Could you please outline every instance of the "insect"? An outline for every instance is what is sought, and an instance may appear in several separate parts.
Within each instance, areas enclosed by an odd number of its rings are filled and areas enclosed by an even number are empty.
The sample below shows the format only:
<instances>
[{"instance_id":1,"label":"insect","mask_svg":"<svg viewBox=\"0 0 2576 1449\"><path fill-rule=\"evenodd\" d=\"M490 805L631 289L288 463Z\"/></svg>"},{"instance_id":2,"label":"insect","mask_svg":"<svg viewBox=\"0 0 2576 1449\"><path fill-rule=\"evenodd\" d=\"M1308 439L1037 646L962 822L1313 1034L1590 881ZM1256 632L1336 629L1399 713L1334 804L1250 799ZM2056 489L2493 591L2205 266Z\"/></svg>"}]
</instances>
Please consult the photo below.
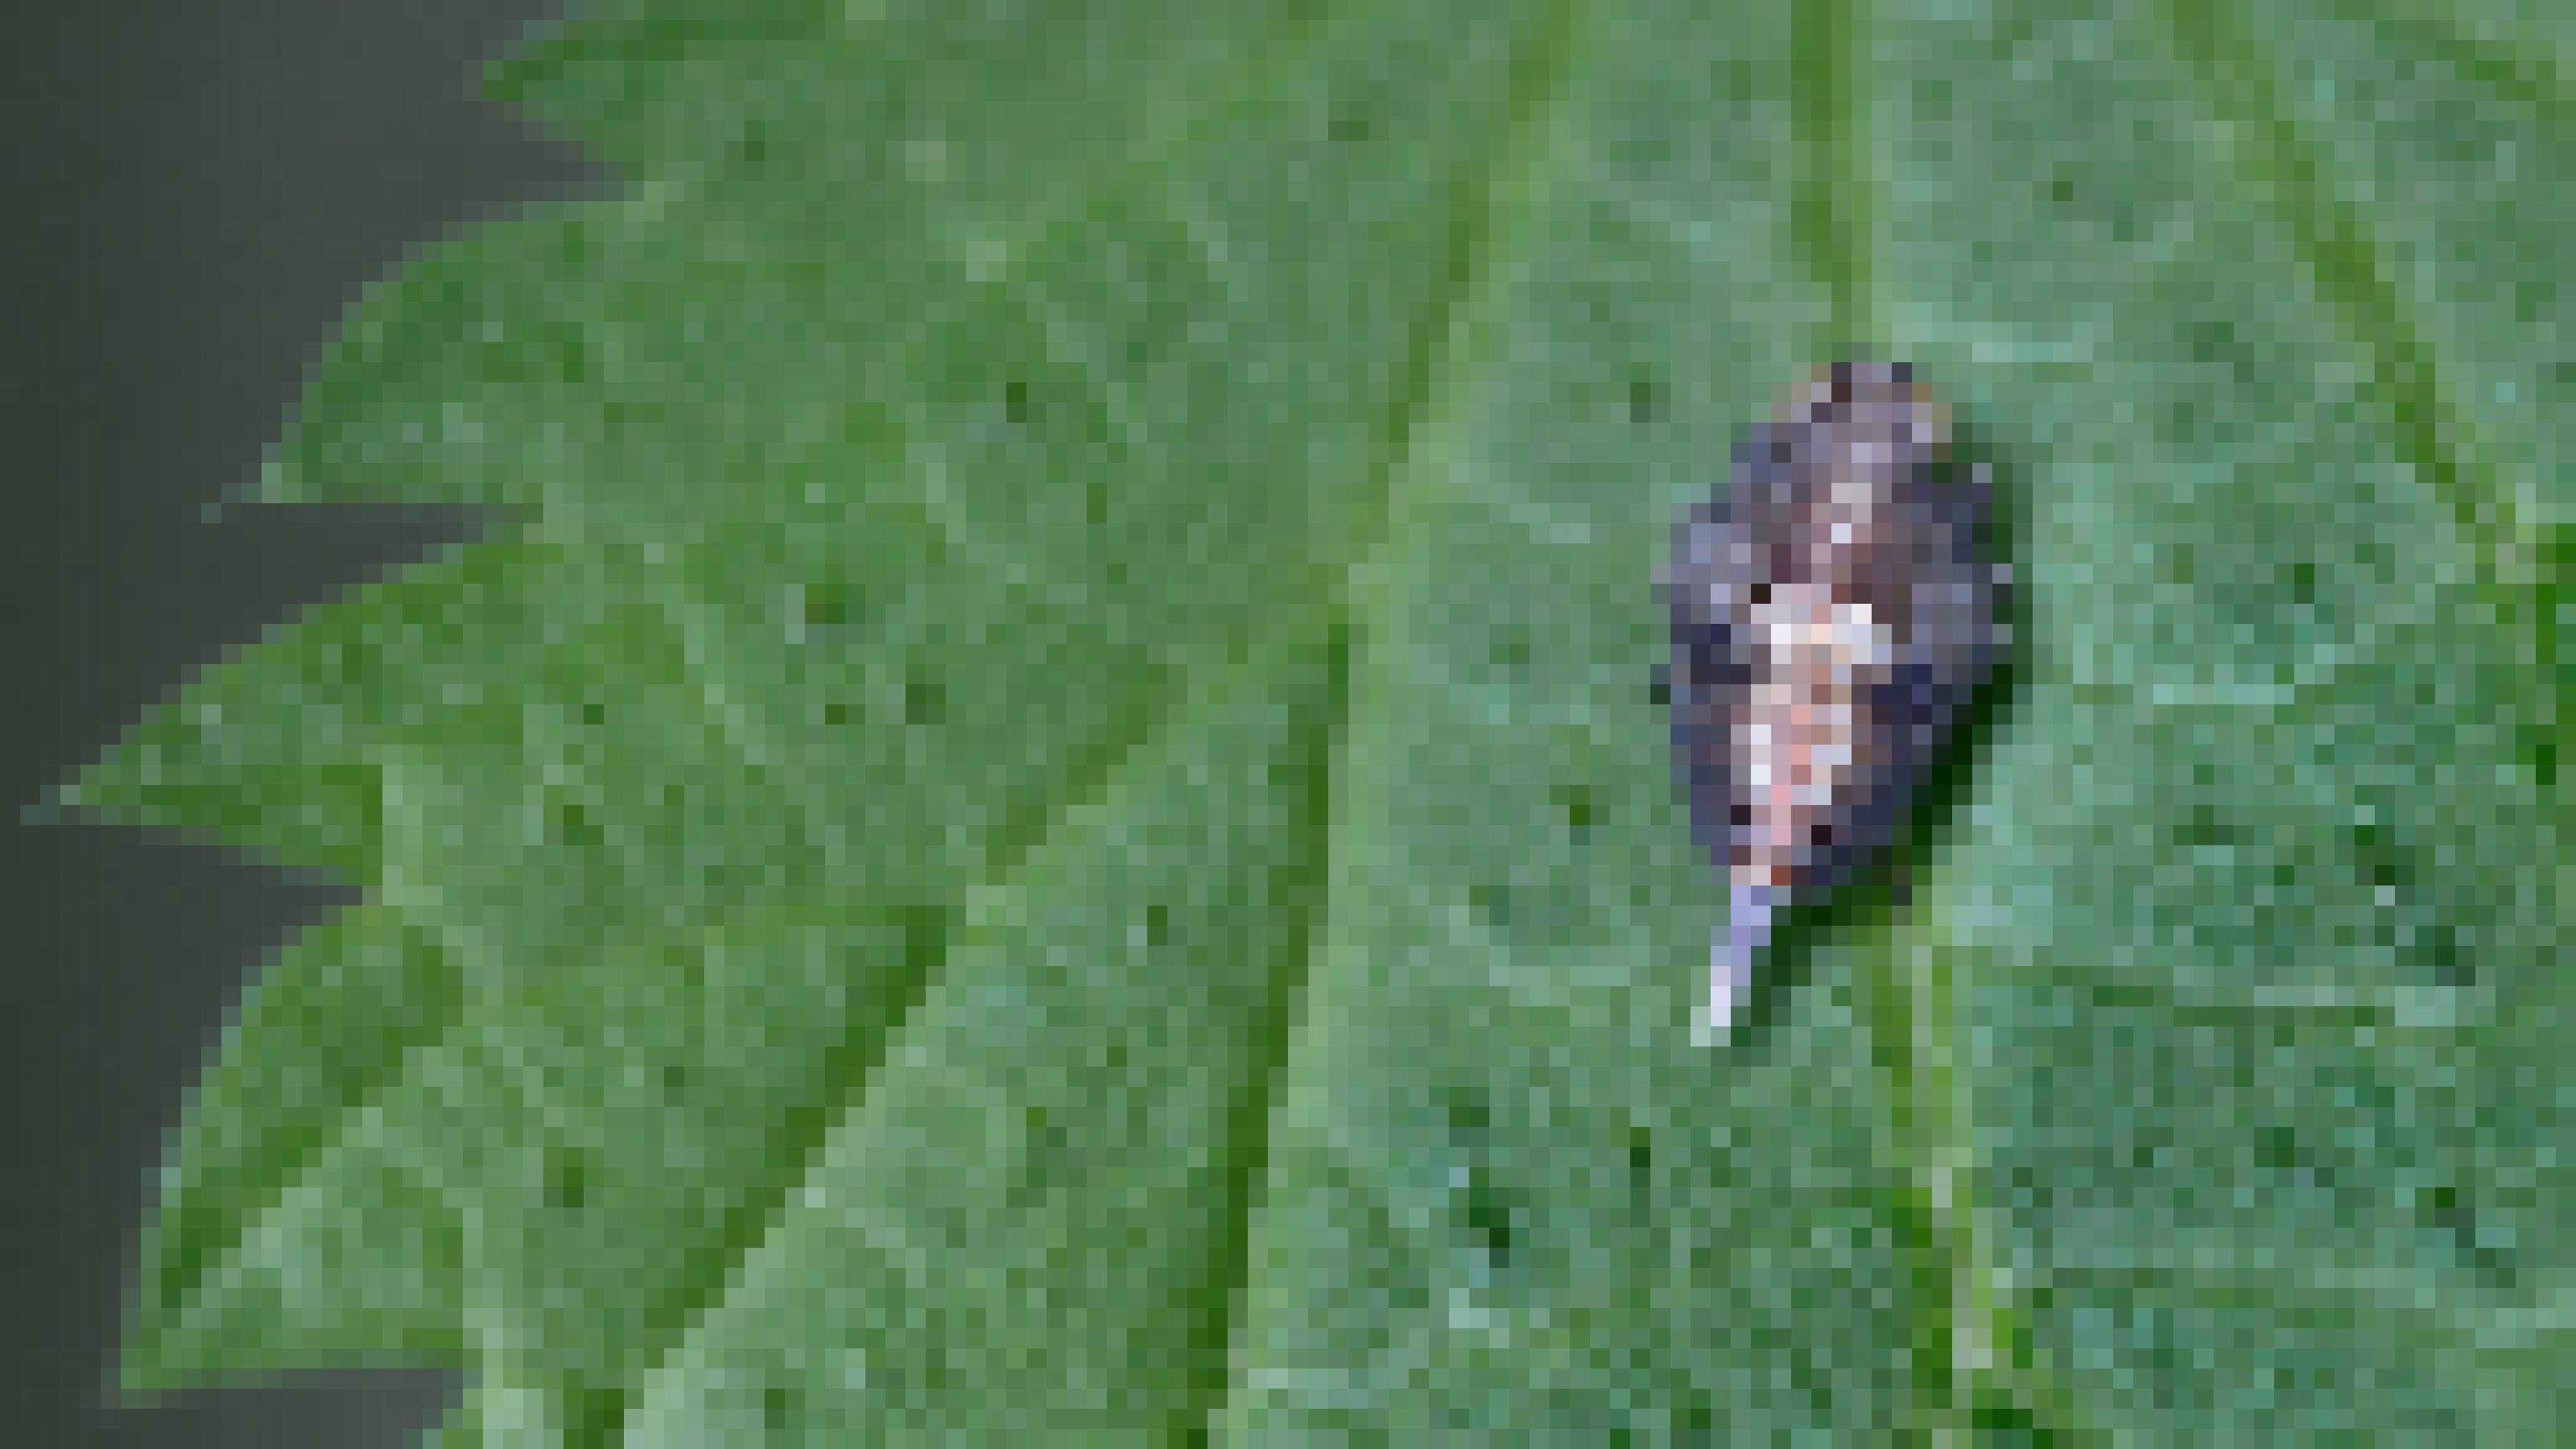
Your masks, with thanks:
<instances>
[{"instance_id":1,"label":"insect","mask_svg":"<svg viewBox=\"0 0 2576 1449\"><path fill-rule=\"evenodd\" d=\"M1946 742L1966 701L1991 673L2009 639L1998 616L2008 571L1981 558L1992 492L1985 470L1955 464L1949 411L1901 363L1845 362L1821 369L1740 439L1726 484L1684 512L1660 583L1674 628L1668 683L1676 757L1698 841L1728 877L1729 919L1712 937L1704 1037L1728 1030L1777 913L1790 898L1830 892L1883 850L1903 816L1919 774Z\"/></svg>"}]
</instances>

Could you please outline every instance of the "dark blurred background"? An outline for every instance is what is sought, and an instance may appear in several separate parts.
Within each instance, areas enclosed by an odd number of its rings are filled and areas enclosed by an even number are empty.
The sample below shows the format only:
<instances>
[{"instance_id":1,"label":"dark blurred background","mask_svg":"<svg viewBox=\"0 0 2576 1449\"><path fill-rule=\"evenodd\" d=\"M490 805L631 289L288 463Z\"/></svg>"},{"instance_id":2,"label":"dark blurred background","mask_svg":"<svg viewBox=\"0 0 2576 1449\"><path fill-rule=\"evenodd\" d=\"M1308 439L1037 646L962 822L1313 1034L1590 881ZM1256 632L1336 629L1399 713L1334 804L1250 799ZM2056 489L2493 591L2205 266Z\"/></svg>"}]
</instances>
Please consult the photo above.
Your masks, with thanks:
<instances>
[{"instance_id":1,"label":"dark blurred background","mask_svg":"<svg viewBox=\"0 0 2576 1449\"><path fill-rule=\"evenodd\" d=\"M0 711L0 860L7 1010L0 1014L0 1255L0 1442L13 1446L387 1446L415 1444L462 1388L450 1373L357 1370L173 1395L148 1408L118 1408L112 1375L152 1173L241 986L289 931L353 898L343 884L284 875L217 848L124 829L21 823L19 809L102 750L149 706L268 626L476 530L470 515L250 509L207 522L206 505L249 474L289 413L300 379L362 289L432 240L541 200L600 192L606 179L575 147L479 96L478 70L562 7L561 0L449 0L351 5L347 0L87 1L9 7L0 23L0 607L7 697Z\"/></svg>"}]
</instances>

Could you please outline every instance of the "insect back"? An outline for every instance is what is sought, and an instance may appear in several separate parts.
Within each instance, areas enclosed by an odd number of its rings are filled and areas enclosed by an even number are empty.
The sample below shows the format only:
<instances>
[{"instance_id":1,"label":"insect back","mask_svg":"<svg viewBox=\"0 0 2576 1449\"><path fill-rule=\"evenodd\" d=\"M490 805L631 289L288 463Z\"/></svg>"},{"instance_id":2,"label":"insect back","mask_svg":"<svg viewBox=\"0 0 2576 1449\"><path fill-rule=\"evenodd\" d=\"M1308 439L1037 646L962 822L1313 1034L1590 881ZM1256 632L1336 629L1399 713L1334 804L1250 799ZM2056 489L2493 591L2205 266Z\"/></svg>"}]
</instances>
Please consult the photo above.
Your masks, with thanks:
<instances>
[{"instance_id":1,"label":"insect back","mask_svg":"<svg viewBox=\"0 0 2576 1449\"><path fill-rule=\"evenodd\" d=\"M1728 478L1683 515L1662 581L1673 628L1669 694L1677 763L1699 843L1728 881L1729 921L1712 942L1706 1031L1725 1032L1749 991L1751 970L1777 912L1792 898L1824 894L1856 874L1891 841L1925 768L1941 752L1967 702L1998 662L2001 569L1983 558L1991 489L1982 471L1955 465L1948 409L1919 385L1905 363L1847 362L1823 369L1739 439Z\"/></svg>"}]
</instances>

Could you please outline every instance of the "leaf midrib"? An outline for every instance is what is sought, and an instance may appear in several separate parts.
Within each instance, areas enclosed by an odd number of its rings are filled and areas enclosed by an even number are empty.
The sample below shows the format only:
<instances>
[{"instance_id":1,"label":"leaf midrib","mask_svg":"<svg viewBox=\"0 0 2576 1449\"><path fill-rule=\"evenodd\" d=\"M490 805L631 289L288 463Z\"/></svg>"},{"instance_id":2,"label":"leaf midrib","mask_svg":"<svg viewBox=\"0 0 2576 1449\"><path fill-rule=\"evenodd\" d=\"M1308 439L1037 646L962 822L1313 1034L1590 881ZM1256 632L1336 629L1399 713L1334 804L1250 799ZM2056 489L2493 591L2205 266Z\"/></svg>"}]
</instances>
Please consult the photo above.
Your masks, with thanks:
<instances>
[{"instance_id":1,"label":"leaf midrib","mask_svg":"<svg viewBox=\"0 0 2576 1449\"><path fill-rule=\"evenodd\" d=\"M1943 935L1926 902L1918 899L1909 930L1885 932L1867 948L1877 959L1869 1040L1886 1095L1889 1135L1906 1157L1895 1216L1910 1237L1919 1301L1911 1340L1915 1384L1931 1392L1924 1429L1936 1440L1967 1433L1980 1388L1997 1389L2053 1437L2082 1443L2092 1437L2036 1360L2022 1318L2004 1290L1983 1234L1966 1130L1970 1100L1950 1061L1949 1038L1955 1023ZM1817 266L1826 305L1823 345L1836 357L1867 351L1883 338L1887 311L1880 293L1877 200L1884 194L1874 165L1871 0L1818 0L1793 15L1791 68L1798 85L1796 120L1802 161L1791 200L1792 230Z\"/></svg>"}]
</instances>

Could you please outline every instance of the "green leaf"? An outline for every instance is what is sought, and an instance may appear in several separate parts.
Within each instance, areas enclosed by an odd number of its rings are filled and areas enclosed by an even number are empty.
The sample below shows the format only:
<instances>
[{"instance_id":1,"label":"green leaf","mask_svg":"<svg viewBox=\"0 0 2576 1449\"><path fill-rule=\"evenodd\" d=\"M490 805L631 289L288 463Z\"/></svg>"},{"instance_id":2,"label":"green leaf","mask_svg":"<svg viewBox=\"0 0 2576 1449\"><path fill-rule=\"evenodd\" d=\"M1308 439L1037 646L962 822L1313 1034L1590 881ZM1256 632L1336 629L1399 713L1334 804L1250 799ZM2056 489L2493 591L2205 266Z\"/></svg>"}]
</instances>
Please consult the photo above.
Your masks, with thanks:
<instances>
[{"instance_id":1,"label":"green leaf","mask_svg":"<svg viewBox=\"0 0 2576 1449\"><path fill-rule=\"evenodd\" d=\"M1685 1442L1956 1431L1998 1441L2539 1440L2567 1413L2571 1080L2559 574L2569 551L2568 27L2556 7L2289 0L1717 7L1672 3L683 6L596 5L500 68L494 86L625 166L624 190L446 242L364 299L258 484L264 499L500 504L494 535L304 613L190 684L65 793L72 803L346 874L367 903L287 945L253 989L191 1106L150 1235L125 1380L137 1390L403 1355L478 1371L440 1443ZM1909 359L1957 400L2006 497L2017 659L1910 830L1907 871L1807 905L1778 936L1746 1035L1709 1051L1687 1029L1720 889L1690 846L1648 668L1665 647L1647 581L1674 513L1721 469L1736 428L1811 363L1853 348Z\"/></svg>"}]
</instances>

